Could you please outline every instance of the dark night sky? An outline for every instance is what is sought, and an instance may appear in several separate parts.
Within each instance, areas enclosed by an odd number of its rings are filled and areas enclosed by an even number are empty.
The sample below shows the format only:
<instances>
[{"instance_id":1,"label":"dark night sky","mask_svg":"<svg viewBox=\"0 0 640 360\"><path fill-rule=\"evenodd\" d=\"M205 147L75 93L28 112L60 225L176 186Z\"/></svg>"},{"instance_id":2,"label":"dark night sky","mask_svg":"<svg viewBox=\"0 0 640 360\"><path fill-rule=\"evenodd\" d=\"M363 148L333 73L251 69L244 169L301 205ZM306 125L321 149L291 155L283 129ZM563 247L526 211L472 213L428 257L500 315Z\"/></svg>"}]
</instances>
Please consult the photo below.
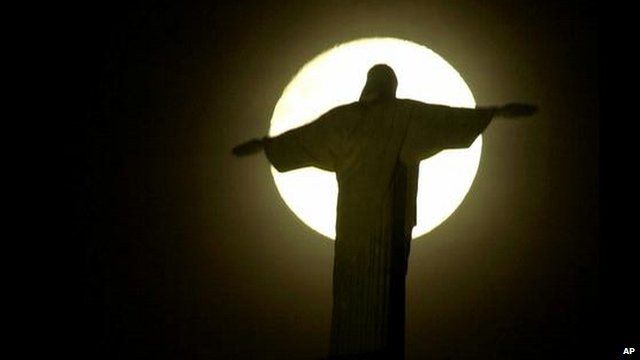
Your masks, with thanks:
<instances>
[{"instance_id":1,"label":"dark night sky","mask_svg":"<svg viewBox=\"0 0 640 360\"><path fill-rule=\"evenodd\" d=\"M610 309L608 273L608 253L599 242L599 113L597 9L585 2L495 1L329 2L242 2L186 4L131 2L125 6L112 3L91 7L85 20L92 51L87 53L89 89L78 207L79 223L86 237L85 270L86 358L125 359L320 359L328 350L331 303L332 244L297 220L278 196L264 156L239 160L232 158L229 150L240 141L266 134L271 113L283 89L301 65L320 52L340 42L371 36L401 37L428 46L452 64L469 84L480 106L525 100L539 105L540 113L530 121L493 123L486 132L483 156L476 180L464 203L441 227L413 243L407 285L407 359L570 358L595 346L607 347L629 335L612 318L623 310ZM617 303L616 309L629 309L630 298ZM602 319L610 322L604 333Z\"/></svg>"}]
</instances>

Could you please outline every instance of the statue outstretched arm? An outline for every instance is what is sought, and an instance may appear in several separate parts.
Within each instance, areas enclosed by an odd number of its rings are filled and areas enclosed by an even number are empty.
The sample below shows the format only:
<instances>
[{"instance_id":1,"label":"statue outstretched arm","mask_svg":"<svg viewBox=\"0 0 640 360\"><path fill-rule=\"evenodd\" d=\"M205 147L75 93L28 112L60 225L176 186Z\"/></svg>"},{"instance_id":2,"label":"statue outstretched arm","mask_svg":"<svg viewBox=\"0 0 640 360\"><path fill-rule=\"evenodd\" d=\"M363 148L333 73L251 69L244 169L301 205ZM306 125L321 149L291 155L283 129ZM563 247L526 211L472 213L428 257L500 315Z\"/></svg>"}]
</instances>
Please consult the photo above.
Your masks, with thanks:
<instances>
[{"instance_id":1,"label":"statue outstretched arm","mask_svg":"<svg viewBox=\"0 0 640 360\"><path fill-rule=\"evenodd\" d=\"M268 136L260 138L255 138L234 147L232 153L239 158L263 152L269 161L278 171L283 172L305 167L315 167L329 171L335 171L336 148L341 139L339 128L342 124L339 120L343 118L342 112L335 109L322 115L314 121L272 137Z\"/></svg>"},{"instance_id":2,"label":"statue outstretched arm","mask_svg":"<svg viewBox=\"0 0 640 360\"><path fill-rule=\"evenodd\" d=\"M264 138L255 138L240 144L236 146L232 149L232 152L236 157L240 157L252 155L262 152L264 149Z\"/></svg>"},{"instance_id":3,"label":"statue outstretched arm","mask_svg":"<svg viewBox=\"0 0 640 360\"><path fill-rule=\"evenodd\" d=\"M500 107L488 108L494 110L493 117L505 118L510 119L510 118L527 117L532 115L536 113L538 109L536 105L527 104L521 103L510 103Z\"/></svg>"}]
</instances>

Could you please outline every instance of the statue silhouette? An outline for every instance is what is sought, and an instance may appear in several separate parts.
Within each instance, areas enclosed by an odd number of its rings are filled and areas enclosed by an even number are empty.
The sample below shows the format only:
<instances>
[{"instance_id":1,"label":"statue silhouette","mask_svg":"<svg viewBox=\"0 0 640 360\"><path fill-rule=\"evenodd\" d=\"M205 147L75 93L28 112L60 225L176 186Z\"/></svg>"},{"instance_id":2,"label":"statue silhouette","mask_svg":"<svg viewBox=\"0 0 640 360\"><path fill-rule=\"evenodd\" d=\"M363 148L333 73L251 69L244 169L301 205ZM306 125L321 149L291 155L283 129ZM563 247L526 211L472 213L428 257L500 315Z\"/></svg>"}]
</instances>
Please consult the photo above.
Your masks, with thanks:
<instances>
[{"instance_id":1,"label":"statue silhouette","mask_svg":"<svg viewBox=\"0 0 640 360\"><path fill-rule=\"evenodd\" d=\"M449 107L396 98L397 79L391 67L379 63L369 70L367 80L359 101L334 108L321 116L315 121L272 138L253 139L235 147L232 153L239 157L262 152L279 172L312 166L336 173L339 188L336 225L335 255L333 273L333 303L330 348L330 359L404 359L405 282L412 229L416 223L416 200L419 162L445 149L468 147L489 124L492 118L499 116L509 118L532 115L537 110L535 106L523 104L510 104L500 107L487 107L472 109Z\"/></svg>"}]
</instances>

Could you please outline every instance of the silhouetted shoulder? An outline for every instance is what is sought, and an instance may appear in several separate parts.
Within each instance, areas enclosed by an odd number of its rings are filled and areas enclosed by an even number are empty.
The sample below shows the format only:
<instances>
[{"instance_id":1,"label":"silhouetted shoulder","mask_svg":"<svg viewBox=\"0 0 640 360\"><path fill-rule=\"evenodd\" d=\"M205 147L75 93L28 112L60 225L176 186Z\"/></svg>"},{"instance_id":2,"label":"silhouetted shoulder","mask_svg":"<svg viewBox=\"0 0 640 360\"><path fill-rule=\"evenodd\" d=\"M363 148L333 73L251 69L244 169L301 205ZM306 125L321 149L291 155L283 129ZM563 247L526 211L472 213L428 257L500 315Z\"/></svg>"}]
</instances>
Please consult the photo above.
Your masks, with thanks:
<instances>
[{"instance_id":1,"label":"silhouetted shoulder","mask_svg":"<svg viewBox=\"0 0 640 360\"><path fill-rule=\"evenodd\" d=\"M337 106L326 112L322 117L337 117L344 116L348 117L359 112L360 104L359 102L353 102L351 103Z\"/></svg>"},{"instance_id":2,"label":"silhouetted shoulder","mask_svg":"<svg viewBox=\"0 0 640 360\"><path fill-rule=\"evenodd\" d=\"M314 126L326 129L333 132L342 133L346 131L360 118L361 105L357 102L346 104L335 107L326 112L313 122Z\"/></svg>"},{"instance_id":3,"label":"silhouetted shoulder","mask_svg":"<svg viewBox=\"0 0 640 360\"><path fill-rule=\"evenodd\" d=\"M347 104L332 109L326 112L313 121L301 126L287 131L277 136L267 139L264 144L265 154L273 166L280 172L311 166L330 171L335 171L344 147L346 129L351 122L352 115L357 111L355 105Z\"/></svg>"}]
</instances>

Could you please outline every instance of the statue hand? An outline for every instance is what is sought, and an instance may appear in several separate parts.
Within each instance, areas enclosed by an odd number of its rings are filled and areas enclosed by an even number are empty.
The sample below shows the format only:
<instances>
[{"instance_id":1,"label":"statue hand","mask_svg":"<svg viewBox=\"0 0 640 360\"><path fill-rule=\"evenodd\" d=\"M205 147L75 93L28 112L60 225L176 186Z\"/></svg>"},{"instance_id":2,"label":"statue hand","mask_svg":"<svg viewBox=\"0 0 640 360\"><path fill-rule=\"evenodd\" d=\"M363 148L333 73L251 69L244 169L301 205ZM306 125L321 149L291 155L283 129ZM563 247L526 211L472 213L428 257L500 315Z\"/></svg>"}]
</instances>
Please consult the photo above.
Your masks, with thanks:
<instances>
[{"instance_id":1,"label":"statue hand","mask_svg":"<svg viewBox=\"0 0 640 360\"><path fill-rule=\"evenodd\" d=\"M263 141L260 139L253 139L238 145L234 147L232 151L233 155L238 157L251 155L259 152L263 150Z\"/></svg>"},{"instance_id":2,"label":"statue hand","mask_svg":"<svg viewBox=\"0 0 640 360\"><path fill-rule=\"evenodd\" d=\"M497 116L508 118L521 117L526 116L530 116L537 112L537 106L528 104L518 103L512 103L505 105L498 109Z\"/></svg>"}]
</instances>

